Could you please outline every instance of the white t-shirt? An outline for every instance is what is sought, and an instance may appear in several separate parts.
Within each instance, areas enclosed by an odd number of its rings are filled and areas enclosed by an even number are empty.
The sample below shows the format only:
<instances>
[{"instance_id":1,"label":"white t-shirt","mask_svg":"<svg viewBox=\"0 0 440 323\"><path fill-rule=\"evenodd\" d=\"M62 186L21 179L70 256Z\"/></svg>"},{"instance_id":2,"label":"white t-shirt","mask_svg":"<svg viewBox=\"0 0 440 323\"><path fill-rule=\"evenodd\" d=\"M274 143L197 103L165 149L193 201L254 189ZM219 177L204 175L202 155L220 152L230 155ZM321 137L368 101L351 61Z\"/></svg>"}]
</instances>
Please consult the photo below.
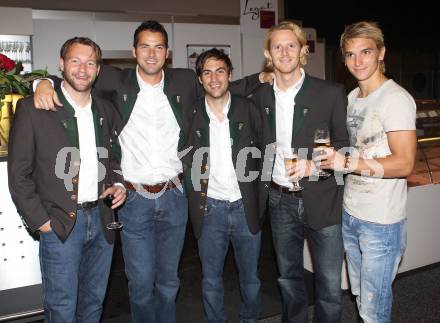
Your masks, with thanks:
<instances>
[{"instance_id":1,"label":"white t-shirt","mask_svg":"<svg viewBox=\"0 0 440 323\"><path fill-rule=\"evenodd\" d=\"M347 123L351 146L356 148L362 158L369 159L383 157L391 154L386 133L392 131L415 130L416 105L410 94L392 80L387 80L377 89L364 98L358 98L359 88L354 89L348 96ZM384 224L397 223L406 217L407 182L405 178L375 178L351 174L347 176L344 194L344 208L349 214L362 220Z\"/></svg>"}]
</instances>

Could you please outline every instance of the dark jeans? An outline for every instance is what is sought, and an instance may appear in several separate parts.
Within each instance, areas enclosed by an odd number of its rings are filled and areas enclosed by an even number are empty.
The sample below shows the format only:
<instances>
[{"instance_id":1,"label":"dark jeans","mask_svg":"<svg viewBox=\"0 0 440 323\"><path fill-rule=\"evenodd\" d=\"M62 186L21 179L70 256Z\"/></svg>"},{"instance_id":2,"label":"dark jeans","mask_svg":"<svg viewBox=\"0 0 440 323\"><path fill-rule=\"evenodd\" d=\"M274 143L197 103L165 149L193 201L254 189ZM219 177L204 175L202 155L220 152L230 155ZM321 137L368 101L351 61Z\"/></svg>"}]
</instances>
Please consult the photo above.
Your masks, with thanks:
<instances>
[{"instance_id":1,"label":"dark jeans","mask_svg":"<svg viewBox=\"0 0 440 323\"><path fill-rule=\"evenodd\" d=\"M119 219L124 226L121 232L122 247L128 283L132 318L132 323L175 323L175 301L179 286L178 267L183 245L187 220L187 199L180 186L164 192L155 196L145 196L130 189L125 205L119 211Z\"/></svg>"},{"instance_id":2,"label":"dark jeans","mask_svg":"<svg viewBox=\"0 0 440 323\"><path fill-rule=\"evenodd\" d=\"M113 246L107 242L103 234L98 207L88 210L78 210L75 226L67 239L64 243L58 238L54 232L40 233L40 262L44 295L45 323L98 323L101 317L103 300L106 292L112 257Z\"/></svg>"},{"instance_id":3,"label":"dark jeans","mask_svg":"<svg viewBox=\"0 0 440 323\"><path fill-rule=\"evenodd\" d=\"M315 322L341 322L341 275L343 256L343 249L341 225L336 225L317 230L310 229L304 219L303 199L271 189L269 196L269 208L273 239L280 276L278 282L281 290L283 305L283 311L282 322L297 323L308 323L308 299L304 281L303 266L303 256L305 231L307 231L311 249L315 281Z\"/></svg>"},{"instance_id":4,"label":"dark jeans","mask_svg":"<svg viewBox=\"0 0 440 323\"><path fill-rule=\"evenodd\" d=\"M234 250L235 262L238 268L242 303L240 309L240 320L245 323L256 323L259 317L261 309L259 290L261 285L258 276L258 262L261 244L261 232L254 235L250 232L246 221L242 200L232 202L213 199L208 197L205 206L205 216L201 236L198 241L199 253L202 264L203 277L202 288L205 323L222 323L227 321L224 311L223 271L225 258L231 241Z\"/></svg>"}]
</instances>

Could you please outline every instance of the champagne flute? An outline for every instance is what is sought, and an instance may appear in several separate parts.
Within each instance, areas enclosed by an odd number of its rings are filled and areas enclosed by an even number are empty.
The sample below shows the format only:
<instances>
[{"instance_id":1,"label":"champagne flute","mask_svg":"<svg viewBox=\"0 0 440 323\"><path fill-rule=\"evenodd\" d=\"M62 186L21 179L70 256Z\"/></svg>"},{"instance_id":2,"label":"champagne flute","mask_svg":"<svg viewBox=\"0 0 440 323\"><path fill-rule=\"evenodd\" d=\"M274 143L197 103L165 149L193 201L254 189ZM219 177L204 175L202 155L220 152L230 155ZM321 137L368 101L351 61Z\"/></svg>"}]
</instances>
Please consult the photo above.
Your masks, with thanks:
<instances>
[{"instance_id":1,"label":"champagne flute","mask_svg":"<svg viewBox=\"0 0 440 323\"><path fill-rule=\"evenodd\" d=\"M122 229L123 225L122 223L117 220L117 210L112 210L113 212L113 221L108 223L106 226L107 229L112 230L117 230ZM103 201L106 206L110 208L111 208L113 199L115 197L111 194L108 194L108 195L104 197ZM105 183L103 186L104 191L108 188L113 186L113 184L111 183Z\"/></svg>"},{"instance_id":2,"label":"champagne flute","mask_svg":"<svg viewBox=\"0 0 440 323\"><path fill-rule=\"evenodd\" d=\"M283 157L286 174L289 178L291 174L291 169L295 168L298 157L297 151L293 148L290 149L284 152ZM296 192L300 191L304 188L300 185L298 180L292 180L293 187L288 189L290 190L288 191Z\"/></svg>"},{"instance_id":3,"label":"champagne flute","mask_svg":"<svg viewBox=\"0 0 440 323\"><path fill-rule=\"evenodd\" d=\"M328 129L328 128L323 127L325 128L319 128L315 130L314 137L314 147L315 149L322 148L328 148L331 146L330 141L330 133ZM319 170L319 177L327 178L327 177L331 176L331 173L327 171L323 170ZM315 152L318 155L322 155L326 153L322 150L319 150Z\"/></svg>"}]
</instances>

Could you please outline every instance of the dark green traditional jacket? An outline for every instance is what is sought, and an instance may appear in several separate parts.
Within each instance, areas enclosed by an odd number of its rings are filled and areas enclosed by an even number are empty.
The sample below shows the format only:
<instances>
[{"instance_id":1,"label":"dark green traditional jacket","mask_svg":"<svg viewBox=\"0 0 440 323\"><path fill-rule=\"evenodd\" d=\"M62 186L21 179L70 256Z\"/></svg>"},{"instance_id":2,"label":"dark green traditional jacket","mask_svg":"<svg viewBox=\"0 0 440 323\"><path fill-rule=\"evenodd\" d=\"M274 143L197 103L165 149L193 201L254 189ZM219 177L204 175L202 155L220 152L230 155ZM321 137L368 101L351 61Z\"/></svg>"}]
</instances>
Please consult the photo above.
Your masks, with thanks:
<instances>
[{"instance_id":1,"label":"dark green traditional jacket","mask_svg":"<svg viewBox=\"0 0 440 323\"><path fill-rule=\"evenodd\" d=\"M314 146L314 133L317 128L327 127L330 131L332 146L336 149L349 146L349 140L346 125L346 118L347 98L345 88L341 85L316 78L306 74L303 84L295 97L294 108L291 148L307 148L307 159L311 160ZM306 221L311 228L317 229L341 223L342 211L343 185L337 185L335 177L332 176L326 180L310 181L308 177L301 180L301 184L304 188L302 192ZM269 136L265 138L265 144L276 143L276 104L273 86L264 84L253 93L252 98L256 105L263 110L264 122L268 129ZM273 165L275 156L265 156ZM271 185L269 177L265 185Z\"/></svg>"},{"instance_id":2,"label":"dark green traditional jacket","mask_svg":"<svg viewBox=\"0 0 440 323\"><path fill-rule=\"evenodd\" d=\"M29 229L34 232L50 219L52 228L62 241L66 239L75 225L77 207L79 172L81 168L79 149L78 129L73 109L59 90L58 94L64 105L55 112L35 109L32 96L19 101L10 137L8 164L9 186L12 198L20 215ZM92 96L92 109L95 128L95 141L97 148L101 147L98 159L101 178L97 188L98 194L104 181L122 182L119 161L110 152L112 144L116 139L117 131L117 126L120 122L119 117L111 103L96 96ZM113 219L113 212L100 199L99 204L103 227L107 240L112 243L115 235L104 227Z\"/></svg>"}]
</instances>

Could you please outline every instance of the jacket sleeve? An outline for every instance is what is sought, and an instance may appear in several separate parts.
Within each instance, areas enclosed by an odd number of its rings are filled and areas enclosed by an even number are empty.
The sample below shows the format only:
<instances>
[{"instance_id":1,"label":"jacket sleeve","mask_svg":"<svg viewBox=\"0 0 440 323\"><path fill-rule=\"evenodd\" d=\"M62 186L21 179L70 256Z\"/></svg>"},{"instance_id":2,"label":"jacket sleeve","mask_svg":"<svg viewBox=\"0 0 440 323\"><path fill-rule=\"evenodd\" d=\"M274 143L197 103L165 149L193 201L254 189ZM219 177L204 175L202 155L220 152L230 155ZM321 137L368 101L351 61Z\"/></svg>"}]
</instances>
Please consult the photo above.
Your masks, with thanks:
<instances>
[{"instance_id":1,"label":"jacket sleeve","mask_svg":"<svg viewBox=\"0 0 440 323\"><path fill-rule=\"evenodd\" d=\"M93 86L93 90L98 96L105 97L110 92L117 90L117 84L119 84L117 81L121 75L121 69L108 65L102 64L100 70L99 74Z\"/></svg>"},{"instance_id":2,"label":"jacket sleeve","mask_svg":"<svg viewBox=\"0 0 440 323\"><path fill-rule=\"evenodd\" d=\"M257 73L245 77L241 79L231 82L229 86L229 89L231 93L237 95L246 97L253 93L254 91L260 87L262 83L260 83L259 78L259 74Z\"/></svg>"},{"instance_id":3,"label":"jacket sleeve","mask_svg":"<svg viewBox=\"0 0 440 323\"><path fill-rule=\"evenodd\" d=\"M48 215L36 190L36 185L32 178L33 169L34 165L35 143L33 124L31 115L34 109L31 109L23 104L23 100L20 100L17 106L13 125L10 133L8 153L8 174L9 188L12 199L25 225L33 232L37 231L43 224L50 220Z\"/></svg>"},{"instance_id":4,"label":"jacket sleeve","mask_svg":"<svg viewBox=\"0 0 440 323\"><path fill-rule=\"evenodd\" d=\"M345 147L350 147L349 138L347 129L346 124L346 119L347 107L348 103L345 89L342 85L337 88L334 102L333 107L331 123L331 140L332 144L336 150Z\"/></svg>"}]
</instances>

